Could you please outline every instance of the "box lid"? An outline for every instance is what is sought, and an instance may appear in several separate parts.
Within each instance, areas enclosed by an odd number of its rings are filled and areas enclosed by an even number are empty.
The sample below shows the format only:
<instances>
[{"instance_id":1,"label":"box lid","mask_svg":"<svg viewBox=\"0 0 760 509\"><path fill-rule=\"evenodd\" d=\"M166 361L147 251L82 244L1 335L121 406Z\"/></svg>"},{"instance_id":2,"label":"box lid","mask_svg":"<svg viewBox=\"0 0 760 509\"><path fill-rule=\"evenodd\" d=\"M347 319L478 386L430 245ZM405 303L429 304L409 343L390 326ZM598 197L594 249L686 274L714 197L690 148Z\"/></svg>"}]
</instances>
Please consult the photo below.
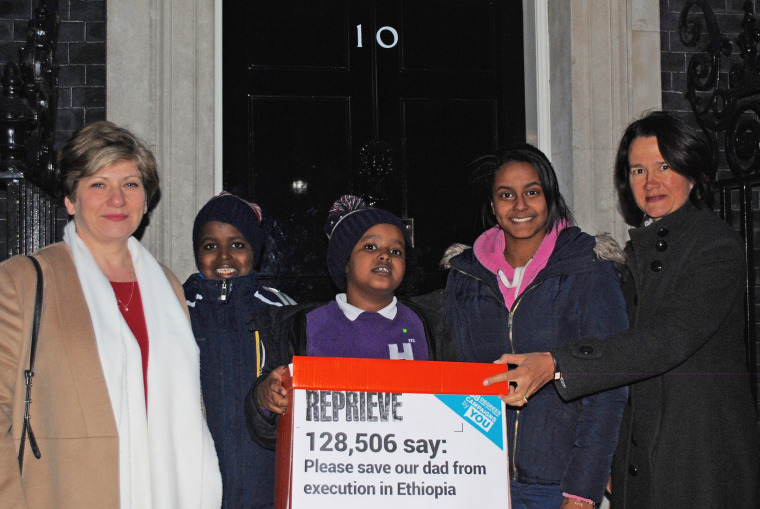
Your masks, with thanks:
<instances>
[{"instance_id":1,"label":"box lid","mask_svg":"<svg viewBox=\"0 0 760 509\"><path fill-rule=\"evenodd\" d=\"M505 364L498 364L378 359L355 359L320 357L294 356L291 367L291 382L294 389L343 390L370 392L422 393L437 394L465 394L496 395L507 393L507 385L502 383L489 386L483 386L483 379L508 370Z\"/></svg>"}]
</instances>

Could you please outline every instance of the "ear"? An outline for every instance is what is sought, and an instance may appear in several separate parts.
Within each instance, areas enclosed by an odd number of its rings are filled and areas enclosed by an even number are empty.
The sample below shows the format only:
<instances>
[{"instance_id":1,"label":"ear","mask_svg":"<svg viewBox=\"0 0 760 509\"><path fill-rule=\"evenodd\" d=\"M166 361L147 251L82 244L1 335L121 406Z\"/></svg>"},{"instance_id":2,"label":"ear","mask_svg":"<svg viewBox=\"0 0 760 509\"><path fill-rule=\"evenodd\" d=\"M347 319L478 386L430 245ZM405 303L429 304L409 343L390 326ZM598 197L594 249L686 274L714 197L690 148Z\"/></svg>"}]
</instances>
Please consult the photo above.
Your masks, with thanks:
<instances>
[{"instance_id":1,"label":"ear","mask_svg":"<svg viewBox=\"0 0 760 509\"><path fill-rule=\"evenodd\" d=\"M147 201L144 203L144 207L143 214L147 214L148 210L148 205Z\"/></svg>"},{"instance_id":2,"label":"ear","mask_svg":"<svg viewBox=\"0 0 760 509\"><path fill-rule=\"evenodd\" d=\"M490 204L491 211L494 216L496 215L495 212L493 201L491 201Z\"/></svg>"},{"instance_id":3,"label":"ear","mask_svg":"<svg viewBox=\"0 0 760 509\"><path fill-rule=\"evenodd\" d=\"M75 208L73 203L69 198L67 195L64 199L64 204L68 214L72 216L73 216L75 212Z\"/></svg>"}]
</instances>

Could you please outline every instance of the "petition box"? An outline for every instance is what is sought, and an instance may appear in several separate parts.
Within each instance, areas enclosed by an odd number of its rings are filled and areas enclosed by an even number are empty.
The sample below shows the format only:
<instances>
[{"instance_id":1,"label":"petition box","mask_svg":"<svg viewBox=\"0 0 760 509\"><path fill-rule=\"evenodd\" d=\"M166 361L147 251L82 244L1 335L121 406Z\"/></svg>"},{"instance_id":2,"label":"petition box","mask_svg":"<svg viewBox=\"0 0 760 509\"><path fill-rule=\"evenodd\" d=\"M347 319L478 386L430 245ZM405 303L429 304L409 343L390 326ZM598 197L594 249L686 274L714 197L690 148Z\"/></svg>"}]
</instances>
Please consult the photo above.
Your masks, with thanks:
<instances>
[{"instance_id":1,"label":"petition box","mask_svg":"<svg viewBox=\"0 0 760 509\"><path fill-rule=\"evenodd\" d=\"M276 509L326 508L337 509L412 508L427 507L459 509L474 505L509 508L508 456L503 402L496 396L504 387L484 387L481 380L505 370L505 365L443 362L305 357L294 357L289 376L284 382L289 391L289 405L277 428Z\"/></svg>"}]
</instances>

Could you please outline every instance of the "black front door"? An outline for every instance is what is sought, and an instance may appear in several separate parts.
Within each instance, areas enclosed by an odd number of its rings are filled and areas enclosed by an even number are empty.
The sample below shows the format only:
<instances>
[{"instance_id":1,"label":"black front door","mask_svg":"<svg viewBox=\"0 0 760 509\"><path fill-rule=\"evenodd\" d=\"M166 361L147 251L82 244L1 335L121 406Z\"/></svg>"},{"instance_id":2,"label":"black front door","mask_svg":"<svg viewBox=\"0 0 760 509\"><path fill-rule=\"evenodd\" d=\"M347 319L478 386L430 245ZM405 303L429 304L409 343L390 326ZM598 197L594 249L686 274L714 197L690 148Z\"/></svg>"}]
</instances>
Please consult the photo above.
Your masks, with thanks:
<instances>
[{"instance_id":1,"label":"black front door","mask_svg":"<svg viewBox=\"0 0 760 509\"><path fill-rule=\"evenodd\" d=\"M270 237L261 268L262 276L300 301L330 298L334 292L325 271L326 238L323 228L330 204L341 194L354 193L407 219L413 227L418 266L415 292L442 286L445 277L435 268L444 249L452 242L471 243L481 230L477 207L467 191L468 162L500 146L525 140L521 2L490 0L351 0L320 2L301 0L276 1L223 2L223 179L225 188L262 205Z\"/></svg>"}]
</instances>

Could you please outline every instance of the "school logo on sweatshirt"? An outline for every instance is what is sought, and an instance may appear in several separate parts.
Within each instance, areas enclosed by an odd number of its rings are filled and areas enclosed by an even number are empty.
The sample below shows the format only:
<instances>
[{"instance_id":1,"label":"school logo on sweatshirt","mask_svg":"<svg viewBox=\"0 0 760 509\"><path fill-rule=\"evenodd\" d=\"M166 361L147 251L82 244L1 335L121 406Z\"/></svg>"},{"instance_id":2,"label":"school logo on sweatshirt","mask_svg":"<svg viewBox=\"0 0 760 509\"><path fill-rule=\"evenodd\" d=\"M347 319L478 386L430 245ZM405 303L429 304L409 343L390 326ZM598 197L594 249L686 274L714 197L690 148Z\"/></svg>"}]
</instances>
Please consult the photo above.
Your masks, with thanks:
<instances>
[{"instance_id":1,"label":"school logo on sweatshirt","mask_svg":"<svg viewBox=\"0 0 760 509\"><path fill-rule=\"evenodd\" d=\"M399 345L394 343L392 344L388 344L389 352L390 355L389 358L395 360L414 360L414 356L412 347L411 343L403 343L403 352L399 352Z\"/></svg>"}]
</instances>

